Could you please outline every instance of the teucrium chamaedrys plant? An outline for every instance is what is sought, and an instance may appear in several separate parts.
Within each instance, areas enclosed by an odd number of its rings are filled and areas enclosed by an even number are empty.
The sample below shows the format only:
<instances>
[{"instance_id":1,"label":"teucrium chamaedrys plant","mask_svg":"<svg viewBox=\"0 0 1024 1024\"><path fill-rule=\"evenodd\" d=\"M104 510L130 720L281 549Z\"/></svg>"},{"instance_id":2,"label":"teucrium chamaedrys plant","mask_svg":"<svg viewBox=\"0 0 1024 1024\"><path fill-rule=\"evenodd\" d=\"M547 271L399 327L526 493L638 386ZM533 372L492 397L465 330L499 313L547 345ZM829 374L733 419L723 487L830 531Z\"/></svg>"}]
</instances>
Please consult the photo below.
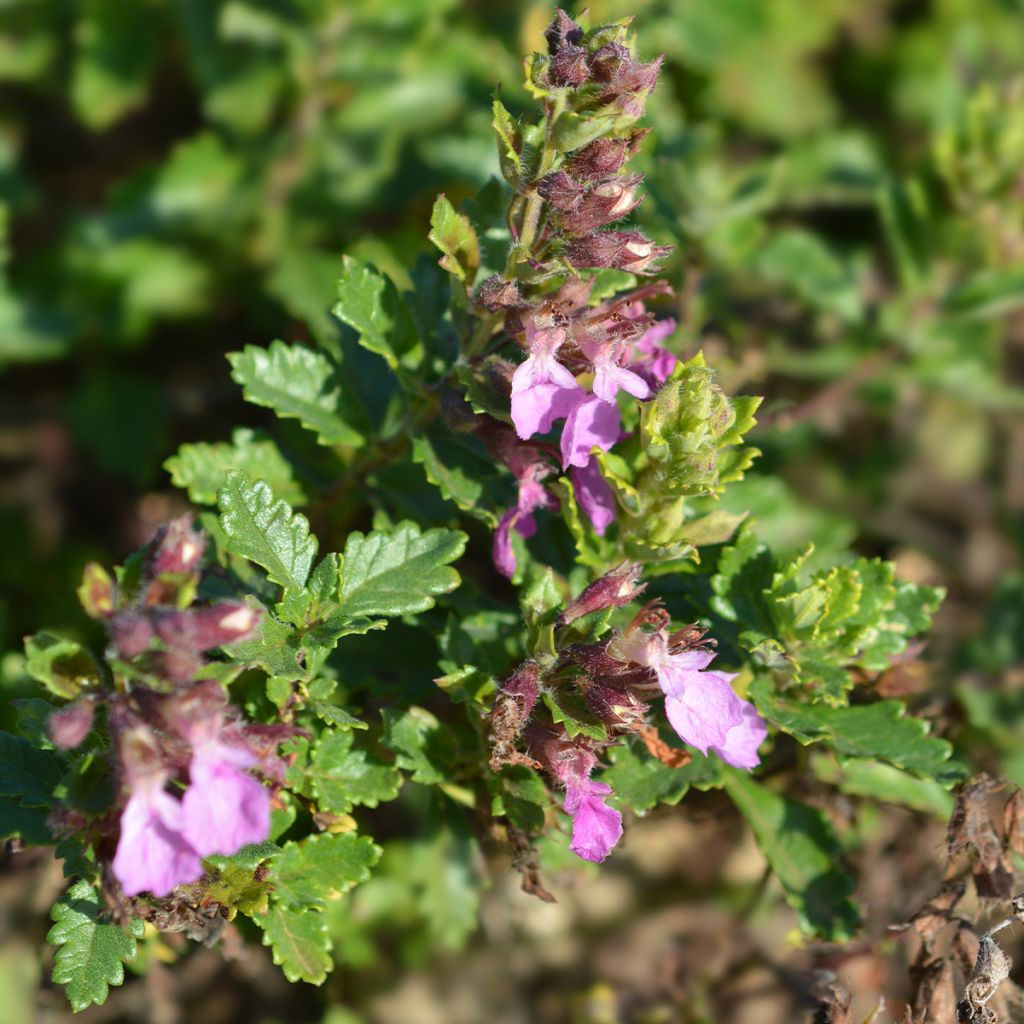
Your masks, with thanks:
<instances>
[{"instance_id":1,"label":"teucrium chamaedrys plant","mask_svg":"<svg viewBox=\"0 0 1024 1024\"><path fill-rule=\"evenodd\" d=\"M383 879L375 907L403 907L439 945L457 946L473 928L482 874L479 842L510 852L528 890L544 897L543 865L608 858L634 815L680 801L689 788L724 789L748 822L806 932L837 940L853 935L859 916L828 817L785 793L804 765L800 746L820 746L822 780L859 792L880 786L915 807L957 779L950 748L873 684L927 627L941 594L896 580L890 564L861 558L816 571L768 551L745 516L721 511L714 500L759 454L745 443L759 400L725 396L705 360L656 310L671 288L655 274L667 249L622 223L642 199L641 178L627 169L646 132L638 126L661 63L639 61L627 21L590 28L559 11L525 73L540 116L516 118L496 99L492 110L502 173L461 211L442 195L432 213L430 237L443 256L418 262L408 294L371 266L346 258L337 288L338 337L317 349L275 343L231 355L232 374L249 400L301 425L281 441L241 428L227 441L183 446L166 467L202 512L173 521L113 575L88 565L79 597L108 637L101 657L74 640L41 633L26 641L25 669L50 695L20 702L18 733L1 735L3 831L26 845L55 843L73 885L54 908L55 973L76 1009L102 1000L137 956L143 923L212 943L228 925L261 937L290 979L322 983L350 934L375 922L347 907ZM408 829L373 839L378 804L402 800ZM336 542L324 553L309 521Z\"/></svg>"}]
</instances>

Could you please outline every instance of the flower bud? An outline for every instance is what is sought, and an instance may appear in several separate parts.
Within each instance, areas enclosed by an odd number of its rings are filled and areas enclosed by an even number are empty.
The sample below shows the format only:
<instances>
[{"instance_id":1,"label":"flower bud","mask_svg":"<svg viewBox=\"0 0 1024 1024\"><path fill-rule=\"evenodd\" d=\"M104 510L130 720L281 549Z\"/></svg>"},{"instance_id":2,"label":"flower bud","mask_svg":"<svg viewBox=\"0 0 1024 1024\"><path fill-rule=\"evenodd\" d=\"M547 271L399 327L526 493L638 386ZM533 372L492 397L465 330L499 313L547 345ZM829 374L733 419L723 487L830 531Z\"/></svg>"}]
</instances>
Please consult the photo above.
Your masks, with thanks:
<instances>
[{"instance_id":1,"label":"flower bud","mask_svg":"<svg viewBox=\"0 0 1024 1024\"><path fill-rule=\"evenodd\" d=\"M180 611L157 612L153 618L154 626L159 637L170 646L202 651L236 642L249 635L257 625L261 617L259 610L240 602L223 602L211 606Z\"/></svg>"},{"instance_id":2,"label":"flower bud","mask_svg":"<svg viewBox=\"0 0 1024 1024\"><path fill-rule=\"evenodd\" d=\"M91 562L85 566L82 582L77 591L81 604L87 615L95 619L106 619L113 613L115 600L115 583L104 568L97 563Z\"/></svg>"},{"instance_id":3,"label":"flower bud","mask_svg":"<svg viewBox=\"0 0 1024 1024\"><path fill-rule=\"evenodd\" d=\"M640 232L604 231L569 241L564 253L569 262L576 268L616 268L639 274L653 271L652 264L672 251L672 246L656 246Z\"/></svg>"},{"instance_id":4,"label":"flower bud","mask_svg":"<svg viewBox=\"0 0 1024 1024\"><path fill-rule=\"evenodd\" d=\"M646 584L638 583L643 568L639 563L627 561L619 564L607 573L587 586L582 593L569 604L559 618L559 625L566 625L585 615L611 608L620 607L638 598L646 588Z\"/></svg>"},{"instance_id":5,"label":"flower bud","mask_svg":"<svg viewBox=\"0 0 1024 1024\"><path fill-rule=\"evenodd\" d=\"M59 750L69 750L77 748L88 734L92 726L94 711L92 701L81 700L70 704L51 713L47 722L47 731L52 742Z\"/></svg>"},{"instance_id":6,"label":"flower bud","mask_svg":"<svg viewBox=\"0 0 1024 1024\"><path fill-rule=\"evenodd\" d=\"M649 709L648 705L629 690L584 678L578 681L588 707L605 724L614 728L630 729L643 720Z\"/></svg>"},{"instance_id":7,"label":"flower bud","mask_svg":"<svg viewBox=\"0 0 1024 1024\"><path fill-rule=\"evenodd\" d=\"M583 202L587 192L585 187L572 179L565 171L558 171L544 177L538 184L538 192L551 206L560 211L569 212L577 210Z\"/></svg>"},{"instance_id":8,"label":"flower bud","mask_svg":"<svg viewBox=\"0 0 1024 1024\"><path fill-rule=\"evenodd\" d=\"M603 178L616 173L629 158L636 153L640 143L651 129L637 129L626 139L600 138L590 143L572 155L563 167L570 175L579 180L586 181Z\"/></svg>"},{"instance_id":9,"label":"flower bud","mask_svg":"<svg viewBox=\"0 0 1024 1024\"><path fill-rule=\"evenodd\" d=\"M587 51L581 47L567 45L552 56L547 73L548 79L553 86L577 88L585 82L590 76L591 72L587 62Z\"/></svg>"},{"instance_id":10,"label":"flower bud","mask_svg":"<svg viewBox=\"0 0 1024 1024\"><path fill-rule=\"evenodd\" d=\"M477 293L477 301L481 304L490 312L496 312L500 310L524 305L517 282L505 279L500 274L494 274L487 278L480 286Z\"/></svg>"},{"instance_id":11,"label":"flower bud","mask_svg":"<svg viewBox=\"0 0 1024 1024\"><path fill-rule=\"evenodd\" d=\"M539 687L539 668L536 662L526 661L520 665L503 684L495 700L491 715L491 726L489 736L493 746L490 762L491 769L496 771L506 764L529 763L529 759L525 759L514 750L515 743L531 715L538 697Z\"/></svg>"},{"instance_id":12,"label":"flower bud","mask_svg":"<svg viewBox=\"0 0 1024 1024\"><path fill-rule=\"evenodd\" d=\"M631 54L628 48L618 43L610 42L598 49L592 56L590 62L592 75L596 81L608 84L614 88L618 83L628 73L634 62Z\"/></svg>"},{"instance_id":13,"label":"flower bud","mask_svg":"<svg viewBox=\"0 0 1024 1024\"><path fill-rule=\"evenodd\" d=\"M109 630L111 640L119 655L123 658L129 659L138 656L148 647L153 635L153 630L149 621L146 617L130 613L123 613L112 620Z\"/></svg>"},{"instance_id":14,"label":"flower bud","mask_svg":"<svg viewBox=\"0 0 1024 1024\"><path fill-rule=\"evenodd\" d=\"M202 531L192 529L192 514L187 514L162 526L153 541L154 548L149 567L153 574L191 572L197 568L205 550L206 539Z\"/></svg>"},{"instance_id":15,"label":"flower bud","mask_svg":"<svg viewBox=\"0 0 1024 1024\"><path fill-rule=\"evenodd\" d=\"M630 177L613 178L598 185L585 194L572 212L562 214L556 219L561 227L572 234L584 235L624 217L639 205L643 197L637 195L636 187L643 178L639 174Z\"/></svg>"},{"instance_id":16,"label":"flower bud","mask_svg":"<svg viewBox=\"0 0 1024 1024\"><path fill-rule=\"evenodd\" d=\"M596 644L576 644L569 647L566 652L573 662L581 668L590 679L621 688L630 687L643 691L657 686L656 674L648 667L617 656L617 651L608 649L611 641L602 641Z\"/></svg>"},{"instance_id":17,"label":"flower bud","mask_svg":"<svg viewBox=\"0 0 1024 1024\"><path fill-rule=\"evenodd\" d=\"M576 46L582 41L584 33L581 27L559 7L552 23L547 28L544 33L550 54L555 55L562 48L568 46Z\"/></svg>"}]
</instances>

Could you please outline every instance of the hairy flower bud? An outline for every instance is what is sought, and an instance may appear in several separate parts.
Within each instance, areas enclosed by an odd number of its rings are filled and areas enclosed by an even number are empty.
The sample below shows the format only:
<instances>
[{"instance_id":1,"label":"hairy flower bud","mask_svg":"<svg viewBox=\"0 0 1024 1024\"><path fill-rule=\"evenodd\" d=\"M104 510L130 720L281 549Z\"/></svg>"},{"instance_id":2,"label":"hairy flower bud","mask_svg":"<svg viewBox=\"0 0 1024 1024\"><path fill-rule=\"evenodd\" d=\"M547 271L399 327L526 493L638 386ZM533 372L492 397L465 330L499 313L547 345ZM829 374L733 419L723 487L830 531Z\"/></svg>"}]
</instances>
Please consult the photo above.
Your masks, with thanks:
<instances>
[{"instance_id":1,"label":"hairy flower bud","mask_svg":"<svg viewBox=\"0 0 1024 1024\"><path fill-rule=\"evenodd\" d=\"M642 722L650 707L630 690L584 678L577 682L590 709L600 720L610 727L629 729Z\"/></svg>"},{"instance_id":2,"label":"hairy flower bud","mask_svg":"<svg viewBox=\"0 0 1024 1024\"><path fill-rule=\"evenodd\" d=\"M569 647L566 652L573 662L581 668L589 678L622 688L627 687L637 688L641 692L651 691L657 693L658 687L656 673L646 666L624 660L609 651L609 641L605 640L595 644L576 644Z\"/></svg>"},{"instance_id":3,"label":"hairy flower bud","mask_svg":"<svg viewBox=\"0 0 1024 1024\"><path fill-rule=\"evenodd\" d=\"M590 76L591 72L587 62L587 51L582 47L567 45L552 56L548 69L548 79L553 86L576 88L583 84Z\"/></svg>"},{"instance_id":4,"label":"hairy flower bud","mask_svg":"<svg viewBox=\"0 0 1024 1024\"><path fill-rule=\"evenodd\" d=\"M590 63L593 76L596 81L609 84L613 86L627 73L634 63L632 56L628 48L618 43L610 42L600 48L592 55Z\"/></svg>"},{"instance_id":5,"label":"hairy flower bud","mask_svg":"<svg viewBox=\"0 0 1024 1024\"><path fill-rule=\"evenodd\" d=\"M504 764L531 763L530 758L525 758L514 749L515 743L531 715L538 698L539 688L539 668L536 662L526 661L521 664L503 684L496 698L491 717L491 727L489 737L493 746L490 767L497 772Z\"/></svg>"},{"instance_id":6,"label":"hairy flower bud","mask_svg":"<svg viewBox=\"0 0 1024 1024\"><path fill-rule=\"evenodd\" d=\"M192 529L192 514L187 514L162 526L153 541L153 553L150 559L149 567L153 574L191 572L197 568L205 550L206 540L202 531Z\"/></svg>"},{"instance_id":7,"label":"hairy flower bud","mask_svg":"<svg viewBox=\"0 0 1024 1024\"><path fill-rule=\"evenodd\" d=\"M606 231L571 240L565 248L565 256L575 268L616 268L639 274L653 271L653 264L673 250L671 246L656 246L640 232Z\"/></svg>"},{"instance_id":8,"label":"hairy flower bud","mask_svg":"<svg viewBox=\"0 0 1024 1024\"><path fill-rule=\"evenodd\" d=\"M506 279L498 274L493 274L482 283L477 292L477 301L481 304L490 312L496 312L500 310L524 305L517 283Z\"/></svg>"},{"instance_id":9,"label":"hairy flower bud","mask_svg":"<svg viewBox=\"0 0 1024 1024\"><path fill-rule=\"evenodd\" d=\"M566 625L585 615L611 608L620 607L637 599L646 588L646 584L639 583L642 567L639 563L626 561L619 564L603 576L589 584L579 596L572 601L562 613L559 619L559 625Z\"/></svg>"},{"instance_id":10,"label":"hairy flower bud","mask_svg":"<svg viewBox=\"0 0 1024 1024\"><path fill-rule=\"evenodd\" d=\"M544 177L538 184L538 192L549 204L557 210L565 212L571 212L579 209L587 193L586 187L575 181L565 171L558 171Z\"/></svg>"},{"instance_id":11,"label":"hairy flower bud","mask_svg":"<svg viewBox=\"0 0 1024 1024\"><path fill-rule=\"evenodd\" d=\"M583 182L607 177L618 172L625 162L636 153L643 138L649 133L650 129L637 129L627 138L602 138L595 140L573 154L566 162L564 169L573 177Z\"/></svg>"},{"instance_id":12,"label":"hairy flower bud","mask_svg":"<svg viewBox=\"0 0 1024 1024\"><path fill-rule=\"evenodd\" d=\"M117 615L110 623L109 632L112 643L121 657L128 659L138 656L147 648L154 635L149 619L144 616L131 613Z\"/></svg>"},{"instance_id":13,"label":"hairy flower bud","mask_svg":"<svg viewBox=\"0 0 1024 1024\"><path fill-rule=\"evenodd\" d=\"M566 46L576 46L582 41L584 33L581 27L563 10L559 8L552 23L547 28L544 33L550 54L554 55L562 48Z\"/></svg>"},{"instance_id":14,"label":"hairy flower bud","mask_svg":"<svg viewBox=\"0 0 1024 1024\"><path fill-rule=\"evenodd\" d=\"M88 734L92 726L94 709L91 701L79 700L51 713L47 722L47 729L50 739L57 748L63 750L70 750L78 747Z\"/></svg>"},{"instance_id":15,"label":"hairy flower bud","mask_svg":"<svg viewBox=\"0 0 1024 1024\"><path fill-rule=\"evenodd\" d=\"M626 177L612 178L596 186L584 195L571 212L566 212L557 218L559 225L568 232L577 235L583 235L623 218L638 206L642 199L637 193L637 186L643 178L639 174Z\"/></svg>"},{"instance_id":16,"label":"hairy flower bud","mask_svg":"<svg viewBox=\"0 0 1024 1024\"><path fill-rule=\"evenodd\" d=\"M172 647L202 651L239 641L251 633L261 618L258 610L240 602L223 602L211 606L177 611L156 612L153 617L153 624L160 639Z\"/></svg>"}]
</instances>

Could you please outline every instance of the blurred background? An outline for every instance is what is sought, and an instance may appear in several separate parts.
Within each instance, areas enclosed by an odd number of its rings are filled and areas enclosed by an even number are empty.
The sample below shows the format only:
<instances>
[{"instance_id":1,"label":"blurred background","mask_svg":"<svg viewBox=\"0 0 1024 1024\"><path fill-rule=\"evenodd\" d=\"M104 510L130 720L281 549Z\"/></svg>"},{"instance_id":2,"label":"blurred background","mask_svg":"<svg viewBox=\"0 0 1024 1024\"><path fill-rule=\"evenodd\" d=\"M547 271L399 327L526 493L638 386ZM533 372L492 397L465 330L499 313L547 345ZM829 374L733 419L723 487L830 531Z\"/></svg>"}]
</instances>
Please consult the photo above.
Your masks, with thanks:
<instances>
[{"instance_id":1,"label":"blurred background","mask_svg":"<svg viewBox=\"0 0 1024 1024\"><path fill-rule=\"evenodd\" d=\"M641 55L667 57L639 163L649 191L636 219L659 242L678 246L664 274L677 290L678 350L704 349L726 389L768 396L753 441L765 451L755 473L727 493L728 505L753 510L768 541L790 551L813 539L821 563L865 553L895 559L902 577L949 588L925 664L892 671L891 692L914 701L978 764L1024 785L1024 389L1024 1L1003 0L593 0L593 22L635 15ZM162 464L183 442L227 440L237 426L273 430L287 452L288 430L243 401L223 356L249 343L314 341L336 330L327 312L342 252L373 261L402 285L425 240L435 193L467 200L498 171L489 122L494 90L515 114L528 109L519 59L541 45L548 4L389 0L4 0L0 7L0 644L0 679L11 696L20 686L20 637L45 625L86 632L74 593L85 560L119 561L184 504ZM718 796L697 794L638 823L625 853L544 905L522 894L498 858L480 916L432 885L432 873L451 870L444 849L394 868L423 876L417 904L397 904L385 877L358 890L335 951L341 967L324 990L289 987L260 949L201 950L117 991L80 1021L524 1024L529 1022L750 1024L809 1019L822 969L834 971L857 993L859 1022L888 994L887 1022L907 993L906 950L884 929L917 908L941 875L946 801L861 820L855 807L828 810L851 817L868 923L862 945L842 951L801 948L788 915L754 895L764 863ZM60 873L44 855L5 856L0 874L0 1002L9 1021L64 1021L69 1015L38 957Z\"/></svg>"}]
</instances>

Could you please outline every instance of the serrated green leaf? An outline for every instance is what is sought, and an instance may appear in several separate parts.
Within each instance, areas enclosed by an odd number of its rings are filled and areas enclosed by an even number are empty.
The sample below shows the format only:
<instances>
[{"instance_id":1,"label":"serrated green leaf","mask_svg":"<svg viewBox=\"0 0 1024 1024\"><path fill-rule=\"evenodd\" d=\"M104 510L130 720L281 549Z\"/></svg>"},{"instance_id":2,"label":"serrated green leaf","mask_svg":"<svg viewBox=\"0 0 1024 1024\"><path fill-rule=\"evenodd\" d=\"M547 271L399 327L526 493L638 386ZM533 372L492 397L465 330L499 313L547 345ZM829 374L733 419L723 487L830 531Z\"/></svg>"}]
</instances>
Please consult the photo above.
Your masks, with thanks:
<instances>
[{"instance_id":1,"label":"serrated green leaf","mask_svg":"<svg viewBox=\"0 0 1024 1024\"><path fill-rule=\"evenodd\" d=\"M396 763L398 767L410 773L413 781L423 784L437 784L445 782L451 775L454 758L454 749L450 731L444 727L432 713L420 707L414 706L404 711L385 709L382 713L384 724L383 744L396 753Z\"/></svg>"},{"instance_id":2,"label":"serrated green leaf","mask_svg":"<svg viewBox=\"0 0 1024 1024\"><path fill-rule=\"evenodd\" d=\"M523 166L520 154L522 147L522 136L518 126L513 117L496 96L492 105L492 127L497 137L499 160L503 176L512 184L517 183L522 176Z\"/></svg>"},{"instance_id":3,"label":"serrated green leaf","mask_svg":"<svg viewBox=\"0 0 1024 1024\"><path fill-rule=\"evenodd\" d=\"M49 633L43 632L25 638L25 671L57 696L70 700L77 696L82 689L97 685L100 680L100 671L97 661L87 649L77 642L61 638Z\"/></svg>"},{"instance_id":4,"label":"serrated green leaf","mask_svg":"<svg viewBox=\"0 0 1024 1024\"><path fill-rule=\"evenodd\" d=\"M339 706L315 699L308 704L309 708L325 722L339 729L355 729L364 730L368 729L368 725Z\"/></svg>"},{"instance_id":5,"label":"serrated green leaf","mask_svg":"<svg viewBox=\"0 0 1024 1024\"><path fill-rule=\"evenodd\" d=\"M301 635L297 629L265 613L261 618L257 631L247 640L225 647L225 651L233 660L261 667L271 676L289 680L297 679L305 674L304 649Z\"/></svg>"},{"instance_id":6,"label":"serrated green leaf","mask_svg":"<svg viewBox=\"0 0 1024 1024\"><path fill-rule=\"evenodd\" d=\"M464 437L436 428L416 437L413 442L413 460L422 466L428 480L438 488L444 497L455 503L457 507L483 522L491 529L496 528L498 520L494 511L480 504L489 487L496 489L504 482L494 462L478 440L472 437Z\"/></svg>"},{"instance_id":7,"label":"serrated green leaf","mask_svg":"<svg viewBox=\"0 0 1024 1024\"><path fill-rule=\"evenodd\" d=\"M187 490L190 500L197 504L214 505L217 501L217 495L231 469L241 471L252 479L259 478L266 481L275 495L293 506L301 506L306 500L306 495L296 478L292 467L273 440L246 428L238 428L233 432L231 442L185 444L179 447L178 452L164 462L164 467L171 476L173 485Z\"/></svg>"},{"instance_id":8,"label":"serrated green leaf","mask_svg":"<svg viewBox=\"0 0 1024 1024\"><path fill-rule=\"evenodd\" d=\"M767 681L762 679L751 686L751 694L762 714L781 729L805 744L826 742L842 755L882 761L925 778L946 780L951 786L957 776L957 767L951 764L952 746L945 740L928 735L930 727L926 721L905 715L905 706L897 700L886 700L864 705L838 707L789 701L770 693Z\"/></svg>"},{"instance_id":9,"label":"serrated green leaf","mask_svg":"<svg viewBox=\"0 0 1024 1024\"><path fill-rule=\"evenodd\" d=\"M273 409L279 417L297 419L305 427L315 432L320 444L358 446L364 443L363 435L352 423L355 413L347 404L340 377L341 371L326 355L300 345L289 345L276 340L269 348L249 345L242 351L228 354L233 379L242 386L246 401Z\"/></svg>"},{"instance_id":10,"label":"serrated green leaf","mask_svg":"<svg viewBox=\"0 0 1024 1024\"><path fill-rule=\"evenodd\" d=\"M531 768L521 765L506 765L499 773L490 775L489 780L494 797L492 804L492 814L506 816L513 827L527 833L541 832L545 822L545 812L551 801L548 790L539 774Z\"/></svg>"},{"instance_id":11,"label":"serrated green leaf","mask_svg":"<svg viewBox=\"0 0 1024 1024\"><path fill-rule=\"evenodd\" d=\"M725 769L725 786L731 797L753 830L757 843L783 888L787 901L796 912L804 931L831 941L841 942L852 938L860 924L860 915L851 898L854 888L852 880L839 866L840 847L831 825L822 813L808 806L788 799L762 786L747 774L734 769Z\"/></svg>"},{"instance_id":12,"label":"serrated green leaf","mask_svg":"<svg viewBox=\"0 0 1024 1024\"><path fill-rule=\"evenodd\" d=\"M305 774L313 794L322 810L337 813L347 813L356 805L377 806L380 802L395 799L401 786L401 776L394 766L377 760L365 750L354 747L351 730L326 729L311 752Z\"/></svg>"},{"instance_id":13,"label":"serrated green leaf","mask_svg":"<svg viewBox=\"0 0 1024 1024\"><path fill-rule=\"evenodd\" d=\"M315 985L322 985L333 966L330 954L332 946L324 916L316 910L291 910L275 903L264 917L256 921L264 930L263 945L271 947L273 962L281 967L287 979L292 982L305 981Z\"/></svg>"},{"instance_id":14,"label":"serrated green leaf","mask_svg":"<svg viewBox=\"0 0 1024 1024\"><path fill-rule=\"evenodd\" d=\"M314 835L300 842L287 842L271 867L270 879L275 887L275 902L293 908L320 906L333 896L347 891L370 877L370 870L379 860L382 850L367 837L348 833Z\"/></svg>"},{"instance_id":15,"label":"serrated green leaf","mask_svg":"<svg viewBox=\"0 0 1024 1024\"><path fill-rule=\"evenodd\" d=\"M423 349L411 313L400 297L392 281L373 267L346 256L343 260L342 273L337 283L337 302L333 309L333 314L357 331L361 345L384 358L393 369L401 363L414 369L422 361Z\"/></svg>"},{"instance_id":16,"label":"serrated green leaf","mask_svg":"<svg viewBox=\"0 0 1024 1024\"><path fill-rule=\"evenodd\" d=\"M422 533L416 523L402 522L389 532L374 531L367 535L357 532L350 534L346 541L341 588L342 610L349 616L395 616L427 610L434 605L434 597L449 592L459 585L459 574L447 565L461 556L467 539L464 533L438 528Z\"/></svg>"},{"instance_id":17,"label":"serrated green leaf","mask_svg":"<svg viewBox=\"0 0 1024 1024\"><path fill-rule=\"evenodd\" d=\"M136 939L142 935L143 927L141 920L132 919L130 935L116 925L101 923L99 919L101 908L99 893L87 881L79 881L71 887L53 907L51 913L54 923L47 936L47 942L57 947L53 970L53 982L65 985L68 999L74 1011L78 1012L91 1005L105 1003L110 985L122 985L124 978L124 962L136 955Z\"/></svg>"},{"instance_id":18,"label":"serrated green leaf","mask_svg":"<svg viewBox=\"0 0 1024 1024\"><path fill-rule=\"evenodd\" d=\"M310 533L308 521L300 514L294 513L287 503L275 497L269 485L263 480L252 480L240 471L231 471L218 496L222 525L229 539L229 550L263 567L272 581L286 587L298 589L305 585L318 547L317 539Z\"/></svg>"},{"instance_id":19,"label":"serrated green leaf","mask_svg":"<svg viewBox=\"0 0 1024 1024\"><path fill-rule=\"evenodd\" d=\"M436 199L431 216L431 230L428 237L443 254L439 264L468 286L472 286L480 261L480 248L476 233L468 217L456 211L451 202L442 194Z\"/></svg>"},{"instance_id":20,"label":"serrated green leaf","mask_svg":"<svg viewBox=\"0 0 1024 1024\"><path fill-rule=\"evenodd\" d=\"M826 755L812 758L813 771L818 779L836 787L841 793L868 798L873 801L901 805L930 814L944 822L948 820L953 810L954 801L950 792L937 782L920 778L881 762L848 758L837 761Z\"/></svg>"},{"instance_id":21,"label":"serrated green leaf","mask_svg":"<svg viewBox=\"0 0 1024 1024\"><path fill-rule=\"evenodd\" d=\"M722 762L716 757L704 757L694 751L691 762L681 767L671 767L654 758L638 738L631 738L626 742L615 745L608 754L612 764L602 772L601 779L610 784L617 799L642 815L660 803L676 805L693 785L702 790L722 784Z\"/></svg>"},{"instance_id":22,"label":"serrated green leaf","mask_svg":"<svg viewBox=\"0 0 1024 1024\"><path fill-rule=\"evenodd\" d=\"M39 749L28 740L0 731L0 796L15 797L26 807L48 807L53 803L54 792L68 766L66 760L54 751Z\"/></svg>"}]
</instances>

